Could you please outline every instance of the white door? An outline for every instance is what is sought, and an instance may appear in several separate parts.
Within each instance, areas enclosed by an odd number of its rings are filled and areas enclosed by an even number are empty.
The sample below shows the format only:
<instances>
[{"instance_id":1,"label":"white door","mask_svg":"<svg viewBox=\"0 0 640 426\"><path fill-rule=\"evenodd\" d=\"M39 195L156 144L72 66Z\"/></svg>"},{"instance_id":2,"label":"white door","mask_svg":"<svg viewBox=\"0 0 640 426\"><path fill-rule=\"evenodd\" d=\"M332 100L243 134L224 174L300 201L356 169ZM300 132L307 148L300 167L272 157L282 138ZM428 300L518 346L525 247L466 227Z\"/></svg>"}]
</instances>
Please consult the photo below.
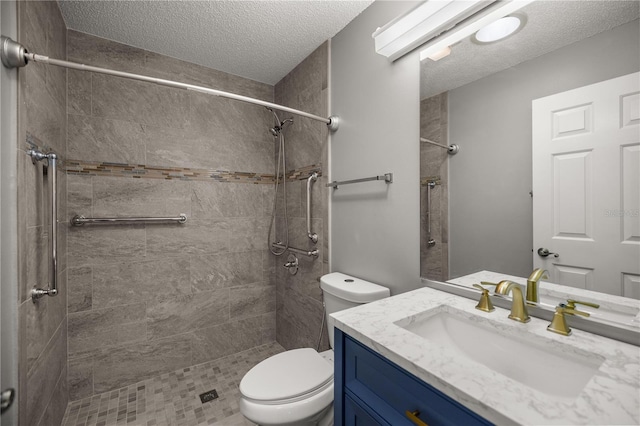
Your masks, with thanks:
<instances>
[{"instance_id":1,"label":"white door","mask_svg":"<svg viewBox=\"0 0 640 426\"><path fill-rule=\"evenodd\" d=\"M532 102L533 138L533 265L550 271L549 281L565 285L640 299L640 72L628 75L539 99ZM551 254L545 257L538 254L539 249L547 249Z\"/></svg>"}]
</instances>

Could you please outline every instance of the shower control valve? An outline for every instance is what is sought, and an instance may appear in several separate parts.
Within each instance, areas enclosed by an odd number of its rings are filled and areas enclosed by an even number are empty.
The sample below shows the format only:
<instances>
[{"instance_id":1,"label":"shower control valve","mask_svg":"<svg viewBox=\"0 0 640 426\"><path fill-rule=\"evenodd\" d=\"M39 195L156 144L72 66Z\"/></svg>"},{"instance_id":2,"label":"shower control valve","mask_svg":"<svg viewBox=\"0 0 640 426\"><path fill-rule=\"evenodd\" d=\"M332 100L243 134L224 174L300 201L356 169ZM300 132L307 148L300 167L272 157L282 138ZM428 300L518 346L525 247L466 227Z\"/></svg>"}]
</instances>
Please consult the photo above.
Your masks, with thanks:
<instances>
[{"instance_id":1,"label":"shower control valve","mask_svg":"<svg viewBox=\"0 0 640 426\"><path fill-rule=\"evenodd\" d=\"M290 274L294 275L297 273L299 266L299 262L297 257L293 254L289 254L287 261L283 266L288 269Z\"/></svg>"}]
</instances>

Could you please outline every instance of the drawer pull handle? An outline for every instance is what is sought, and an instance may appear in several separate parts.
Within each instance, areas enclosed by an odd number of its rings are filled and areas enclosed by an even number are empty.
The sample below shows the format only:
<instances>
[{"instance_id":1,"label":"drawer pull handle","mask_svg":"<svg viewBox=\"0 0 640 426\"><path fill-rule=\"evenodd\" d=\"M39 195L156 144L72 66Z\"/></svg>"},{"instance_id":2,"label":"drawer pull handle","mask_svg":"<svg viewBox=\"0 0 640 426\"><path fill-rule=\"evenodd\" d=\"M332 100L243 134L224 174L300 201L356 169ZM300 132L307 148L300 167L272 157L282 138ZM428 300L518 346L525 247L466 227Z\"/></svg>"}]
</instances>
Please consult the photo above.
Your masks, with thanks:
<instances>
[{"instance_id":1,"label":"drawer pull handle","mask_svg":"<svg viewBox=\"0 0 640 426\"><path fill-rule=\"evenodd\" d=\"M408 411L405 411L405 415L414 423L419 426L428 426L427 423L426 423L419 418L420 413L421 412L417 410L413 411L406 410Z\"/></svg>"}]
</instances>

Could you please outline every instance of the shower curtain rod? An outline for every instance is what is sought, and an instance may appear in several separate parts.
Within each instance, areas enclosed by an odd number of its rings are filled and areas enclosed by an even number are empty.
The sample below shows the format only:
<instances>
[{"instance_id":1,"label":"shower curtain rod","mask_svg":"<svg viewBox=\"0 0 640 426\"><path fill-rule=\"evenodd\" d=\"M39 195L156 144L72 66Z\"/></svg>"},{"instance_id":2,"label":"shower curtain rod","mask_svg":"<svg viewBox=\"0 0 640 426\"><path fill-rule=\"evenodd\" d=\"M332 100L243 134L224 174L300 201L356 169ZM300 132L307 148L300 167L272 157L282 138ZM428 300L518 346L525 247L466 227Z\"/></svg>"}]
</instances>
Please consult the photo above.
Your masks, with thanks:
<instances>
[{"instance_id":1,"label":"shower curtain rod","mask_svg":"<svg viewBox=\"0 0 640 426\"><path fill-rule=\"evenodd\" d=\"M1 36L0 54L2 62L6 68L24 67L30 61L43 63L61 67L116 76L129 79L143 81L169 87L195 91L216 96L228 98L290 113L325 123L330 131L337 131L339 124L338 116L323 117L281 105L227 92L200 86L146 76L76 63L52 58L34 53L29 53L23 45L7 37Z\"/></svg>"},{"instance_id":2,"label":"shower curtain rod","mask_svg":"<svg viewBox=\"0 0 640 426\"><path fill-rule=\"evenodd\" d=\"M459 150L459 146L456 144L452 144L447 146L430 140L425 138L420 137L420 141L423 142L427 143L446 149L450 155L455 155Z\"/></svg>"}]
</instances>

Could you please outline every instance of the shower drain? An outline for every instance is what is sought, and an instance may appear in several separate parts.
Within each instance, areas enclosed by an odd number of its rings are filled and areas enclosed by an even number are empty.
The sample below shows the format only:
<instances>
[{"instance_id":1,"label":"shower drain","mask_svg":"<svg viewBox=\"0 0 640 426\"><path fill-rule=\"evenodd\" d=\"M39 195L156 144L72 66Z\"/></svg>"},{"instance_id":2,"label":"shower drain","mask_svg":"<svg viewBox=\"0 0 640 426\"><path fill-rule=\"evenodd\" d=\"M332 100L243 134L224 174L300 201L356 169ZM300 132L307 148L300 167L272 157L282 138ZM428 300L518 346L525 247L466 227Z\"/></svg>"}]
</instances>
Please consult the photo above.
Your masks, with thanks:
<instances>
[{"instance_id":1,"label":"shower drain","mask_svg":"<svg viewBox=\"0 0 640 426\"><path fill-rule=\"evenodd\" d=\"M208 391L201 394L199 396L203 404L207 402L209 402L218 398L218 394L216 390L214 389L209 391Z\"/></svg>"}]
</instances>

